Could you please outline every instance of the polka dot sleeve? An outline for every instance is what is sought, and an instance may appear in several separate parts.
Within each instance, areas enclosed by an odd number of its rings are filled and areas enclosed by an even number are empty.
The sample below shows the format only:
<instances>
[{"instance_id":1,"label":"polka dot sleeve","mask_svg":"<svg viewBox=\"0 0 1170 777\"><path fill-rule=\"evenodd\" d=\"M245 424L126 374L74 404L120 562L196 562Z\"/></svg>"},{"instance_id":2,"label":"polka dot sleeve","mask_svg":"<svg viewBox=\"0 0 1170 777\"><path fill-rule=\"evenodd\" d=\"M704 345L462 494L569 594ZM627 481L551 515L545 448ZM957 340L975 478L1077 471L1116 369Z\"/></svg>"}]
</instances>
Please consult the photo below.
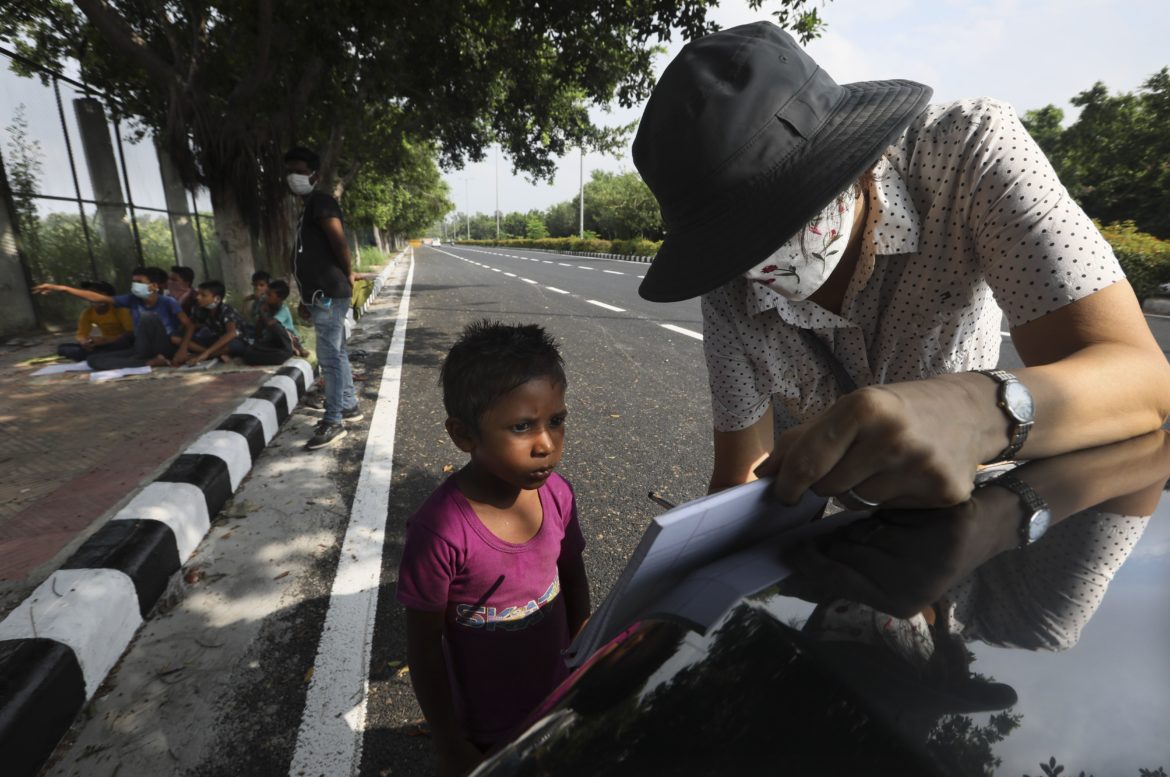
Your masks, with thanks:
<instances>
[{"instance_id":1,"label":"polka dot sleeve","mask_svg":"<svg viewBox=\"0 0 1170 777\"><path fill-rule=\"evenodd\" d=\"M952 617L956 628L967 639L977 639L989 644L1035 650L1066 650L1078 643L1083 628L1103 601L1108 586L1141 537L1149 517L1102 513L1091 510L1073 515L1055 526L1043 539L1029 548L1000 554L948 592L946 599L953 604Z\"/></svg>"},{"instance_id":2,"label":"polka dot sleeve","mask_svg":"<svg viewBox=\"0 0 1170 777\"><path fill-rule=\"evenodd\" d=\"M1010 106L996 100L980 99L971 105L972 122L967 125L972 136L965 145L967 174L960 182L958 207L968 209L967 219L985 277L1012 327L1026 323L1124 279L1124 275L1107 242L1062 185L1049 162Z\"/></svg>"}]
</instances>

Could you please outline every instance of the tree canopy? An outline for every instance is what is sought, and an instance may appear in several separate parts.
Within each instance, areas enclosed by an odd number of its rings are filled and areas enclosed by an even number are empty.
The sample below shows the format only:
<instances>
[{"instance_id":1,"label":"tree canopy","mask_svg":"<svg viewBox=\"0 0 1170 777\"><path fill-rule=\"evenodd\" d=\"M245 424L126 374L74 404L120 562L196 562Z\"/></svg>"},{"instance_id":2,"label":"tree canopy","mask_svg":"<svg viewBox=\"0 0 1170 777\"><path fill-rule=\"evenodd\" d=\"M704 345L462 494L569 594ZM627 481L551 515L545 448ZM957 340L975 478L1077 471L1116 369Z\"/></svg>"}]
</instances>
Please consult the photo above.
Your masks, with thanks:
<instances>
[{"instance_id":1,"label":"tree canopy","mask_svg":"<svg viewBox=\"0 0 1170 777\"><path fill-rule=\"evenodd\" d=\"M336 3L325 6L305 0L195 0L154 4L135 0L17 0L0 20L0 38L40 65L56 66L69 57L78 61L84 79L112 97L113 109L159 139L187 184L209 188L223 253L236 273L226 281L244 284L253 264L252 237L262 235L273 267L287 255L288 212L282 162L283 151L296 143L322 151L322 179L340 196L352 185L365 186L355 203L394 183L376 179L394 175L415 165L410 149L429 148L445 168L481 160L491 143L499 143L517 171L547 179L555 168L555 158L576 147L608 151L625 142L630 128L596 126L589 116L589 106L638 105L653 86L654 57L675 30L690 39L713 30L706 13L718 0L635 0L599 4L593 0L560 0L544 3L516 0L413 0L389 3ZM803 0L778 0L777 18L807 40L823 26ZM372 205L363 212L386 214Z\"/></svg>"},{"instance_id":2,"label":"tree canopy","mask_svg":"<svg viewBox=\"0 0 1170 777\"><path fill-rule=\"evenodd\" d=\"M1164 239L1170 237L1170 70L1165 67L1144 82L1136 92L1113 94L1100 81L1070 101L1082 110L1076 121L1066 128L1062 128L1063 112L1053 105L1027 112L1023 122L1049 158L1065 186L1089 215L1105 223L1132 221L1143 231Z\"/></svg>"}]
</instances>

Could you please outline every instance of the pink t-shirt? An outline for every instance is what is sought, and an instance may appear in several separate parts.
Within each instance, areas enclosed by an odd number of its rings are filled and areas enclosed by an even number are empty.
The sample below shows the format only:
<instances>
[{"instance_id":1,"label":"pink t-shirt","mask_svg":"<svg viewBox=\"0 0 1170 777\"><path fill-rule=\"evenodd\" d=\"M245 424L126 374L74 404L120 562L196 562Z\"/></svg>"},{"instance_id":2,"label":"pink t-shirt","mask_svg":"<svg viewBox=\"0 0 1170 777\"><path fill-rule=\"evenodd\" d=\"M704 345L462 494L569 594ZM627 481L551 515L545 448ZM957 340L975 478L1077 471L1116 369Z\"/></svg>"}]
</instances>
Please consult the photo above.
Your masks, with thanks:
<instances>
[{"instance_id":1,"label":"pink t-shirt","mask_svg":"<svg viewBox=\"0 0 1170 777\"><path fill-rule=\"evenodd\" d=\"M568 622L558 574L558 561L580 555L585 544L578 522L572 489L566 480L554 472L538 491L543 514L542 526L528 542L516 544L499 539L484 526L450 476L409 520L397 588L397 599L408 608L446 614L444 646L458 713L470 739L491 744L506 736L568 673L561 654L569 643Z\"/></svg>"}]
</instances>

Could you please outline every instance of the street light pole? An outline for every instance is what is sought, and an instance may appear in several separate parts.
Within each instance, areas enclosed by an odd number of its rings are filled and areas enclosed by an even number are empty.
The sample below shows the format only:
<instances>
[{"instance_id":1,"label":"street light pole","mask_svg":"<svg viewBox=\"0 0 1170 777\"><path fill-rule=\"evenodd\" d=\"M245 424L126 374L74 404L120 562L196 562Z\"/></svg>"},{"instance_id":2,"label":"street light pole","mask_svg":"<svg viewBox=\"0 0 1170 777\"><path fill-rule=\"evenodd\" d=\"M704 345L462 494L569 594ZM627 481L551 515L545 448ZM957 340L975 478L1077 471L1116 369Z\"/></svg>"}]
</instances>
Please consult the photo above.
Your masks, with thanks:
<instances>
[{"instance_id":1,"label":"street light pole","mask_svg":"<svg viewBox=\"0 0 1170 777\"><path fill-rule=\"evenodd\" d=\"M500 237L500 219L499 196L499 177L498 173L499 167L499 146L498 143L496 147L495 170L495 192L496 240L499 241Z\"/></svg>"},{"instance_id":2,"label":"street light pole","mask_svg":"<svg viewBox=\"0 0 1170 777\"><path fill-rule=\"evenodd\" d=\"M584 210L583 175L583 164L584 156L583 145L578 148L580 149L579 196L580 209L579 216L579 237L584 240Z\"/></svg>"},{"instance_id":3,"label":"street light pole","mask_svg":"<svg viewBox=\"0 0 1170 777\"><path fill-rule=\"evenodd\" d=\"M464 178L465 184L465 215L467 234L467 239L471 241L470 226L469 192L469 179L466 175Z\"/></svg>"}]
</instances>

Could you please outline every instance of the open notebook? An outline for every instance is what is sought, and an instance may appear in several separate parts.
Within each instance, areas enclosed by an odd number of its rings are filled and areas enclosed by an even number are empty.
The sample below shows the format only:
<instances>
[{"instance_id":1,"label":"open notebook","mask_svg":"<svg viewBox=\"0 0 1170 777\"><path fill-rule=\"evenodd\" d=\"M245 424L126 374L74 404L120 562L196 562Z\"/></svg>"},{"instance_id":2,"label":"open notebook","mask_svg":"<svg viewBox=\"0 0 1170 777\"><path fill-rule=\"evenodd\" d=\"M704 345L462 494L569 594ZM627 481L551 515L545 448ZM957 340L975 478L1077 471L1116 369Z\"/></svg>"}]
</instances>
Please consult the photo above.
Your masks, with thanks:
<instances>
[{"instance_id":1,"label":"open notebook","mask_svg":"<svg viewBox=\"0 0 1170 777\"><path fill-rule=\"evenodd\" d=\"M788 576L792 571L781 559L783 548L809 536L827 531L867 513L840 513L822 521L809 522L821 514L827 499L808 492L796 506L785 506L769 494L769 478L719 492L674 508L652 520L618 581L565 654L568 664L575 667L637 620L653 616L680 619L704 631L741 598L756 593Z\"/></svg>"}]
</instances>

